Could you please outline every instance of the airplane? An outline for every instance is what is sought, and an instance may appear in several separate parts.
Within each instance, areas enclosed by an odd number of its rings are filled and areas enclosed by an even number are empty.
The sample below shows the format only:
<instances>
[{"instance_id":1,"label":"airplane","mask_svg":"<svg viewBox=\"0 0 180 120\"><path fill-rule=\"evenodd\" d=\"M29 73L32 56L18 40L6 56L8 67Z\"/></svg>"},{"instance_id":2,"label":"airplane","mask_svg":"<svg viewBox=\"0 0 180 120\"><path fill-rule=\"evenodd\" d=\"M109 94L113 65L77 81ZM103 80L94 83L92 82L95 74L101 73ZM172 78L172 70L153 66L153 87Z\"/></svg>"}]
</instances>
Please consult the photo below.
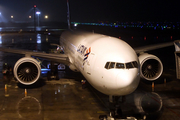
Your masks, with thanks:
<instances>
[{"instance_id":1,"label":"airplane","mask_svg":"<svg viewBox=\"0 0 180 120\"><path fill-rule=\"evenodd\" d=\"M145 53L148 51L157 49L173 45L173 42L166 43L154 45L146 46L133 49L131 46L121 39L101 34L93 33L84 31L74 30L70 29L70 21L69 4L67 1L68 15L68 25L69 29L63 32L60 38L60 46L64 49L64 54L43 53L43 52L14 49L5 48L1 47L0 51L20 54L24 54L25 56L17 61L14 66L14 75L17 80L22 84L27 85L31 85L35 83L40 78L41 72L41 66L39 62L34 58L32 56L43 58L55 62L64 64L68 66L73 71L77 72L81 72L86 79L93 87L99 91L104 94L109 95L109 100L113 102L113 96L122 96L127 95L135 91L139 84L140 78L150 81L154 81L160 77L163 71L163 65L161 61L157 56L151 54Z\"/></svg>"}]
</instances>

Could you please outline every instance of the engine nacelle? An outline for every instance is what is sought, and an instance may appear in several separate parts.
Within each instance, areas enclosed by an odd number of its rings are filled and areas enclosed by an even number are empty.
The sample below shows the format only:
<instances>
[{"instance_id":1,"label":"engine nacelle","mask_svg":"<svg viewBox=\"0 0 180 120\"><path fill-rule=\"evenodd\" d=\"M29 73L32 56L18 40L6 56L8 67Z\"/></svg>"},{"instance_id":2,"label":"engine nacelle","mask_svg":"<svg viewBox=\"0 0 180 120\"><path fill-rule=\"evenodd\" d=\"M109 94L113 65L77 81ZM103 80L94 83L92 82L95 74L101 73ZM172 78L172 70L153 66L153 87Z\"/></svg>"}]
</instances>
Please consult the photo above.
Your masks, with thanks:
<instances>
[{"instance_id":1,"label":"engine nacelle","mask_svg":"<svg viewBox=\"0 0 180 120\"><path fill-rule=\"evenodd\" d=\"M16 63L14 67L14 75L17 80L21 83L25 85L30 85L36 82L39 78L41 74L41 67L39 62L35 59L31 57L24 57L20 59L16 62Z\"/></svg>"},{"instance_id":2,"label":"engine nacelle","mask_svg":"<svg viewBox=\"0 0 180 120\"><path fill-rule=\"evenodd\" d=\"M157 57L153 55L146 53L144 53L139 56L140 66L140 74L141 78L143 78L147 80L152 81L158 79L161 75L163 71L163 66L161 60Z\"/></svg>"}]
</instances>

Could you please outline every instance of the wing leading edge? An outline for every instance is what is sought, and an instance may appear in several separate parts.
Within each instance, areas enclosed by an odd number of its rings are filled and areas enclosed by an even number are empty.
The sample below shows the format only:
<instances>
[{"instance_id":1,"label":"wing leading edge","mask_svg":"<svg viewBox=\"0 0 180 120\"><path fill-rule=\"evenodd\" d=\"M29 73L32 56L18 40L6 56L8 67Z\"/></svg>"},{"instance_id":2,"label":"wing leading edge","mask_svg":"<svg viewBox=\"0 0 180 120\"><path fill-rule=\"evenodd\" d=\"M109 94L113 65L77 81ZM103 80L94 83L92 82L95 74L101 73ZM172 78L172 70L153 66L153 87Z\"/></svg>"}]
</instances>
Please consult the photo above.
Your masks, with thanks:
<instances>
[{"instance_id":1,"label":"wing leading edge","mask_svg":"<svg viewBox=\"0 0 180 120\"><path fill-rule=\"evenodd\" d=\"M0 51L12 53L19 54L24 54L26 56L33 56L42 58L56 62L66 64L64 65L68 65L70 64L68 56L65 54L58 54L48 53L38 52L26 50L18 49L4 48L0 47ZM162 43L154 45L150 45L136 48L134 49L138 55L139 52L140 53L148 51L157 49L166 47L174 45L174 42L170 42L166 43Z\"/></svg>"},{"instance_id":2,"label":"wing leading edge","mask_svg":"<svg viewBox=\"0 0 180 120\"><path fill-rule=\"evenodd\" d=\"M58 54L48 53L38 52L26 50L18 49L4 48L0 47L0 51L12 53L19 54L24 54L26 56L33 56L42 58L52 61L65 64L65 65L69 65L69 63L70 63L67 55L65 54Z\"/></svg>"}]
</instances>

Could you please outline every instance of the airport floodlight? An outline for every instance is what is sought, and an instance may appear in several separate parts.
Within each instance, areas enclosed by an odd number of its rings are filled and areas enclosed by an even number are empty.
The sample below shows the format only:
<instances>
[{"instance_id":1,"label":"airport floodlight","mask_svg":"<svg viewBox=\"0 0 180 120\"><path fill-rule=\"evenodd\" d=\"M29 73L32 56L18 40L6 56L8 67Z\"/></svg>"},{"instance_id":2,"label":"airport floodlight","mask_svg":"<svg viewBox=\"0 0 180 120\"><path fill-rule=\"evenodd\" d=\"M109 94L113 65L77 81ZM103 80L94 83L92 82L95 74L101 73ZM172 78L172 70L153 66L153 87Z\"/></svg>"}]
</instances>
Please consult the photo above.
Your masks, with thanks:
<instances>
[{"instance_id":1,"label":"airport floodlight","mask_svg":"<svg viewBox=\"0 0 180 120\"><path fill-rule=\"evenodd\" d=\"M75 23L74 26L75 27L79 24Z\"/></svg>"},{"instance_id":2,"label":"airport floodlight","mask_svg":"<svg viewBox=\"0 0 180 120\"><path fill-rule=\"evenodd\" d=\"M29 18L32 18L32 16L29 16Z\"/></svg>"},{"instance_id":3,"label":"airport floodlight","mask_svg":"<svg viewBox=\"0 0 180 120\"><path fill-rule=\"evenodd\" d=\"M42 13L38 11L36 13L38 16L38 27L39 25L39 15Z\"/></svg>"},{"instance_id":4,"label":"airport floodlight","mask_svg":"<svg viewBox=\"0 0 180 120\"><path fill-rule=\"evenodd\" d=\"M11 15L11 18L13 18L15 17Z\"/></svg>"},{"instance_id":5,"label":"airport floodlight","mask_svg":"<svg viewBox=\"0 0 180 120\"><path fill-rule=\"evenodd\" d=\"M41 14L41 12L37 11L36 13L37 15Z\"/></svg>"},{"instance_id":6,"label":"airport floodlight","mask_svg":"<svg viewBox=\"0 0 180 120\"><path fill-rule=\"evenodd\" d=\"M45 19L48 19L48 17L49 16L45 15Z\"/></svg>"}]
</instances>

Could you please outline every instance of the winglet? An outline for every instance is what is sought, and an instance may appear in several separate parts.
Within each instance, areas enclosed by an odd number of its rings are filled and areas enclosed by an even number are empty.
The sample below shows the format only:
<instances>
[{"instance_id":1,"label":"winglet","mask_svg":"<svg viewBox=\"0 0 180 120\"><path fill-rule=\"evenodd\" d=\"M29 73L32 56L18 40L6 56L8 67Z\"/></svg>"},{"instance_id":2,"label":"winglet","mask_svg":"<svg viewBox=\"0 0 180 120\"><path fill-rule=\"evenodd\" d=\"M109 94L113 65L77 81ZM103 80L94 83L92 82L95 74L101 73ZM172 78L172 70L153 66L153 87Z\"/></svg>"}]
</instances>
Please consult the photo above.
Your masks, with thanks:
<instances>
[{"instance_id":1,"label":"winglet","mask_svg":"<svg viewBox=\"0 0 180 120\"><path fill-rule=\"evenodd\" d=\"M70 18L70 14L69 5L69 1L67 0L67 19L68 25L68 29L71 29Z\"/></svg>"}]
</instances>

